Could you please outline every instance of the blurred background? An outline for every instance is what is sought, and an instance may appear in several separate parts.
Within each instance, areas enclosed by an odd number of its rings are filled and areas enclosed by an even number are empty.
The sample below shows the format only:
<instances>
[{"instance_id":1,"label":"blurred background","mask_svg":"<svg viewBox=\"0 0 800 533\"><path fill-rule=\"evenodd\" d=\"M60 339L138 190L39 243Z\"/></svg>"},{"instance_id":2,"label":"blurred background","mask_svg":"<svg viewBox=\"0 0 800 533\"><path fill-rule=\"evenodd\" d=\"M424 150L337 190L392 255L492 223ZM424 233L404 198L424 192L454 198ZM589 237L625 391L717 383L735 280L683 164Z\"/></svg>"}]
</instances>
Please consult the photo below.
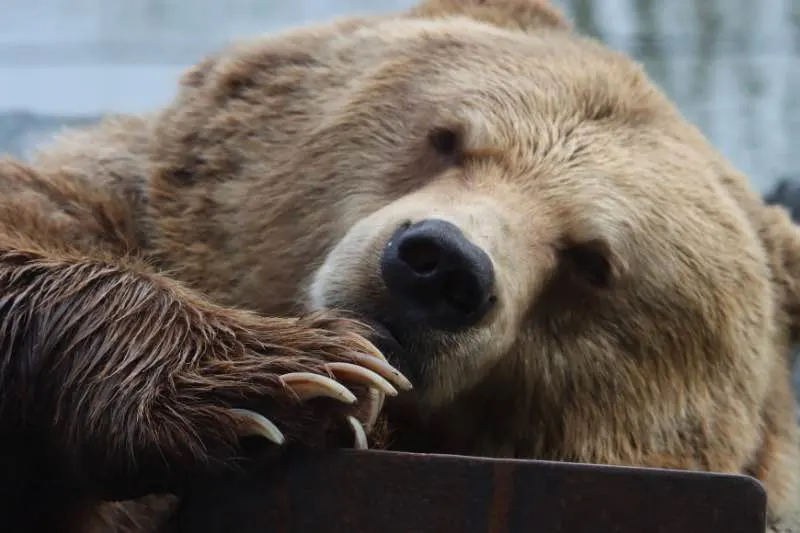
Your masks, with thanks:
<instances>
[{"instance_id":1,"label":"blurred background","mask_svg":"<svg viewBox=\"0 0 800 533\"><path fill-rule=\"evenodd\" d=\"M386 11L411 6L413 0L0 0L0 151L25 156L37 144L62 126L95 121L104 112L142 112L162 106L172 96L177 76L205 53L242 34L250 35L340 15ZM641 61L651 76L727 157L752 178L753 186L766 194L782 179L800 179L800 0L554 0L580 29ZM800 187L795 192L800 201Z\"/></svg>"}]
</instances>

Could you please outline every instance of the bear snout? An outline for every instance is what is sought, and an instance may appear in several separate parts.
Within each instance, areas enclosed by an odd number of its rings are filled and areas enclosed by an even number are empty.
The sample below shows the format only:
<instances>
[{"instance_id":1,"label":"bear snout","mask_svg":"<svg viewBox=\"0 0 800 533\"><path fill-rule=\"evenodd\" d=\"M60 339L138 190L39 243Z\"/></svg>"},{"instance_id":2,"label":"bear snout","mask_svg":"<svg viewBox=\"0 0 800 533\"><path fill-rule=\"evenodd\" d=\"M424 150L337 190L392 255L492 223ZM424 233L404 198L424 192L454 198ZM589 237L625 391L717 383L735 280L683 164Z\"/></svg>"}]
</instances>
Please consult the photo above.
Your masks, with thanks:
<instances>
[{"instance_id":1,"label":"bear snout","mask_svg":"<svg viewBox=\"0 0 800 533\"><path fill-rule=\"evenodd\" d=\"M432 329L453 332L461 331L476 325L495 304L495 273L491 259L485 251L470 241L456 225L440 219L426 219L413 224L403 223L389 238L381 254L380 271L394 311Z\"/></svg>"}]
</instances>

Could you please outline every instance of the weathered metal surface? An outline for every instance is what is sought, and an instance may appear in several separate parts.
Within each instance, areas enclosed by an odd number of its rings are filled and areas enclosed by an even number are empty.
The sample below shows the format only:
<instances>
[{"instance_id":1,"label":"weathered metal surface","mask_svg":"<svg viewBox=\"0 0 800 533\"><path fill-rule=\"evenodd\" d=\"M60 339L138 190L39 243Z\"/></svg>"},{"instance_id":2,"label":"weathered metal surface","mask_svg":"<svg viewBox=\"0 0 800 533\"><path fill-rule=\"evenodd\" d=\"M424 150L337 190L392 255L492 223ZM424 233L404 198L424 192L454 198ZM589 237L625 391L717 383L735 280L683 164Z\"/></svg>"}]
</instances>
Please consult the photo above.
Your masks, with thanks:
<instances>
[{"instance_id":1,"label":"weathered metal surface","mask_svg":"<svg viewBox=\"0 0 800 533\"><path fill-rule=\"evenodd\" d=\"M741 476L544 462L346 450L291 460L281 467L248 480L231 483L216 481L187 495L177 525L179 531L198 533L449 533L764 533L766 497L761 484L751 478Z\"/></svg>"}]
</instances>

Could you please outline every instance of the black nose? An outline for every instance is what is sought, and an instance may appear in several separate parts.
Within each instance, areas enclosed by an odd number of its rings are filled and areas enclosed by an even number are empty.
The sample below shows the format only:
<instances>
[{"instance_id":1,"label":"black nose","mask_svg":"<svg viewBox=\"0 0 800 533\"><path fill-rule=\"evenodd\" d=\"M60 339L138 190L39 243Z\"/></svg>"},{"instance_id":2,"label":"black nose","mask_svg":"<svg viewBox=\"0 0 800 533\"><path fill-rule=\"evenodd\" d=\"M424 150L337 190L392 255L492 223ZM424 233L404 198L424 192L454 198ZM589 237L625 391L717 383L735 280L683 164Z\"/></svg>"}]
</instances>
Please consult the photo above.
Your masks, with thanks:
<instances>
[{"instance_id":1,"label":"black nose","mask_svg":"<svg viewBox=\"0 0 800 533\"><path fill-rule=\"evenodd\" d=\"M475 324L486 314L493 302L494 271L490 258L483 250L469 241L457 226L445 221L430 219L399 228L388 241L381 260L381 268L383 279L393 298L393 304L396 310L433 328L451 331L465 329Z\"/></svg>"}]
</instances>

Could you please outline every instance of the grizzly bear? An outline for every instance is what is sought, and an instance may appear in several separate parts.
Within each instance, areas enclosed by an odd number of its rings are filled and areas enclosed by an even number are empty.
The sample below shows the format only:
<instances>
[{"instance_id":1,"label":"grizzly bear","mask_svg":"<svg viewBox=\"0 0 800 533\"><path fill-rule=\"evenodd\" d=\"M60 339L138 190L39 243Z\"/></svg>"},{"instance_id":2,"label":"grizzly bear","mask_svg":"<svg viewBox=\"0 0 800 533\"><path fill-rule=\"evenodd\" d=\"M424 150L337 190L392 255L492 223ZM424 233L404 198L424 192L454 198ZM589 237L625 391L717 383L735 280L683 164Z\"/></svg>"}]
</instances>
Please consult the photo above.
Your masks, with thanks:
<instances>
[{"instance_id":1,"label":"grizzly bear","mask_svg":"<svg viewBox=\"0 0 800 533\"><path fill-rule=\"evenodd\" d=\"M0 316L3 458L2 520L25 531L154 531L190 480L275 459L287 447L384 446L399 450L484 455L742 473L757 478L766 487L772 531L800 531L800 444L789 375L789 349L800 333L800 235L783 207L766 206L742 175L718 153L630 59L576 33L546 0L426 0L406 12L341 19L233 44L189 69L173 102L150 115L113 117L94 127L68 132L27 164L5 160L0 168Z\"/></svg>"}]
</instances>

